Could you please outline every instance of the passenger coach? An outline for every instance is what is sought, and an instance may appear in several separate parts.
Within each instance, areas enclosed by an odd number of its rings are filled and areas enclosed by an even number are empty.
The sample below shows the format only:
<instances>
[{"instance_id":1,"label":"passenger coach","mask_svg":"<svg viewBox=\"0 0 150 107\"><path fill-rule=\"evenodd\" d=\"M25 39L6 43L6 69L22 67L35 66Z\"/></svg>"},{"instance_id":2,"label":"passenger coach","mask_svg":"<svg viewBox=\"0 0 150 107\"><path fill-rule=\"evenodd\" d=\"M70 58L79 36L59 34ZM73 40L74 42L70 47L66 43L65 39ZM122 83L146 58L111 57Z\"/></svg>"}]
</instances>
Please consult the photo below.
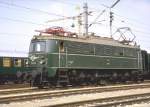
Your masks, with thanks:
<instances>
[{"instance_id":1,"label":"passenger coach","mask_svg":"<svg viewBox=\"0 0 150 107\"><path fill-rule=\"evenodd\" d=\"M21 83L27 81L25 82L29 81L29 77L28 79L30 72L29 73L30 69L28 67L28 58L26 57L7 57L1 56L0 59L0 83L2 84L10 82L17 83Z\"/></svg>"}]
</instances>

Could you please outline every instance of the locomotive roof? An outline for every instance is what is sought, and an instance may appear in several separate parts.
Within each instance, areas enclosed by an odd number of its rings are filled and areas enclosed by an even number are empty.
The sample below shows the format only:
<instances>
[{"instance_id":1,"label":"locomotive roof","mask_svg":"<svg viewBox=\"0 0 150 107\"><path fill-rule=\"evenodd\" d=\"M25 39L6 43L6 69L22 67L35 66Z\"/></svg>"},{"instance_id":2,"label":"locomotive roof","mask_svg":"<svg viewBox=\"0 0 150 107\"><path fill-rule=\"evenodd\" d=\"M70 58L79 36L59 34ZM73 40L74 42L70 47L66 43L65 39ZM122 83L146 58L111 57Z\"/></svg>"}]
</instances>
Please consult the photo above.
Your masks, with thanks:
<instances>
[{"instance_id":1,"label":"locomotive roof","mask_svg":"<svg viewBox=\"0 0 150 107\"><path fill-rule=\"evenodd\" d=\"M107 45L116 46L123 47L134 48L138 48L140 47L136 45L132 45L120 43L120 41L112 39L112 38L105 37L95 36L89 36L83 37L85 36L79 37L75 37L61 36L47 34L43 34L41 35L36 35L32 38L34 39L35 38L38 40L42 40L40 39L45 40L49 39L58 40L64 40L71 41L80 42L87 43L100 44Z\"/></svg>"}]
</instances>

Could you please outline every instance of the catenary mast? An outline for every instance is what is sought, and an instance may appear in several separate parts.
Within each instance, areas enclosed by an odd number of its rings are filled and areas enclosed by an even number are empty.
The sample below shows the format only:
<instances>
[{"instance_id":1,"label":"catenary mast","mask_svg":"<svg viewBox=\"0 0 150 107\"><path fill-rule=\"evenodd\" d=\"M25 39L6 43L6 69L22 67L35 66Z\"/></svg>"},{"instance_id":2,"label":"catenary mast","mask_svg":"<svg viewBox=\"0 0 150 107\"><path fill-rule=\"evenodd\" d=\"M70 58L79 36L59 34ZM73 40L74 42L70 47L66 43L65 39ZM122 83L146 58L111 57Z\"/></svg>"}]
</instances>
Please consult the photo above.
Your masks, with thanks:
<instances>
[{"instance_id":1,"label":"catenary mast","mask_svg":"<svg viewBox=\"0 0 150 107\"><path fill-rule=\"evenodd\" d=\"M88 7L87 3L84 3L83 10L84 8L84 31L83 35L86 36L88 36Z\"/></svg>"}]
</instances>

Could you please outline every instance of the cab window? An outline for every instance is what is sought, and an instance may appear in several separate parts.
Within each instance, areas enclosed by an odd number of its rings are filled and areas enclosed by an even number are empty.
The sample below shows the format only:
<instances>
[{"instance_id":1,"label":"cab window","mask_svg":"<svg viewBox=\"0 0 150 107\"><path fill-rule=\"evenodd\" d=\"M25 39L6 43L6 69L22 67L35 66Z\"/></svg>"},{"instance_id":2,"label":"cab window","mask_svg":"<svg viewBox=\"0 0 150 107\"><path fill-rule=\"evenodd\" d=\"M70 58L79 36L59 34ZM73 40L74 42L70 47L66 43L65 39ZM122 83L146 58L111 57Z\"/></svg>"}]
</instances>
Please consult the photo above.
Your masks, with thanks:
<instances>
[{"instance_id":1,"label":"cab window","mask_svg":"<svg viewBox=\"0 0 150 107\"><path fill-rule=\"evenodd\" d=\"M3 67L11 67L11 58L3 58Z\"/></svg>"},{"instance_id":2,"label":"cab window","mask_svg":"<svg viewBox=\"0 0 150 107\"><path fill-rule=\"evenodd\" d=\"M14 60L14 66L17 67L21 67L21 60L22 59L16 58Z\"/></svg>"}]
</instances>

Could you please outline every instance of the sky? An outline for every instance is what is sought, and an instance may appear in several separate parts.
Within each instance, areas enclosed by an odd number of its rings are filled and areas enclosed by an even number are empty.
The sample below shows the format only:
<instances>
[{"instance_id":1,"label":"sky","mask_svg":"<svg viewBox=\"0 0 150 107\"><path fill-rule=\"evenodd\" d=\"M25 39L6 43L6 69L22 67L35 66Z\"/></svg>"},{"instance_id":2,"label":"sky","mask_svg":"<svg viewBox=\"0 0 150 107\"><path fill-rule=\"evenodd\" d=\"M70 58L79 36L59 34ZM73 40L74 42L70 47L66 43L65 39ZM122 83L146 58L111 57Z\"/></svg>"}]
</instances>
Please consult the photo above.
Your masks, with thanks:
<instances>
[{"instance_id":1,"label":"sky","mask_svg":"<svg viewBox=\"0 0 150 107\"><path fill-rule=\"evenodd\" d=\"M79 32L78 27L77 19L66 19L66 17L70 17L77 16L81 13L83 13L83 7L84 3L88 3L89 19L89 24L94 23L89 28L89 33L94 32L97 36L106 37L110 37L109 24L109 14L111 5L117 1L115 0L0 0L0 52L0 56L28 56L29 47L32 36L38 33L34 31L44 29L49 27L58 26L63 27L65 30L73 32ZM118 28L129 27L134 35L136 36L135 40L141 48L150 52L150 20L149 22L150 16L150 0L120 0L115 7L114 6L111 10L113 13L112 34L114 34L113 38L117 39L119 38L117 33L115 33ZM133 38L133 36L130 32L126 32L126 38ZM98 15L102 13L103 9L105 12L93 23L93 22ZM82 34L83 30L83 17L82 19L82 23L80 31ZM75 25L75 28L70 26Z\"/></svg>"}]
</instances>

